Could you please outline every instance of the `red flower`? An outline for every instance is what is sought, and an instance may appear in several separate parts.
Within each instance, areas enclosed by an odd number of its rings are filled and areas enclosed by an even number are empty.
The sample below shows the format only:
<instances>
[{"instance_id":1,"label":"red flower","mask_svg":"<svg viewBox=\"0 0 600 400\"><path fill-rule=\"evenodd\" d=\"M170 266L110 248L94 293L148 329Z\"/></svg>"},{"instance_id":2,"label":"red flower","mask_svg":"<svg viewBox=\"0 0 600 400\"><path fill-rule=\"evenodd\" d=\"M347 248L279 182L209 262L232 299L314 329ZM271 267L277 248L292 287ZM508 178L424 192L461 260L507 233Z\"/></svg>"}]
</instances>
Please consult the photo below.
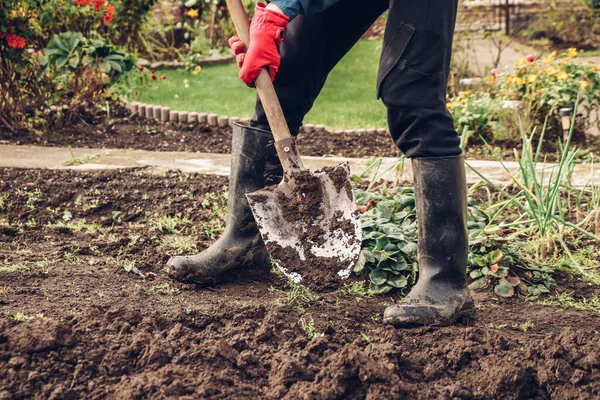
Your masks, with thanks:
<instances>
[{"instance_id":1,"label":"red flower","mask_svg":"<svg viewBox=\"0 0 600 400\"><path fill-rule=\"evenodd\" d=\"M103 3L104 5L104 0L95 0L94 4L94 8L97 12L98 11L102 8Z\"/></svg>"},{"instance_id":2,"label":"red flower","mask_svg":"<svg viewBox=\"0 0 600 400\"><path fill-rule=\"evenodd\" d=\"M535 57L531 55L527 57L527 61L532 62L536 61L535 60Z\"/></svg>"},{"instance_id":3,"label":"red flower","mask_svg":"<svg viewBox=\"0 0 600 400\"><path fill-rule=\"evenodd\" d=\"M152 75L152 80L157 80L157 76L156 75Z\"/></svg>"},{"instance_id":4,"label":"red flower","mask_svg":"<svg viewBox=\"0 0 600 400\"><path fill-rule=\"evenodd\" d=\"M112 21L115 11L114 5L108 4L106 9L106 13L103 19L104 23L104 24L108 24Z\"/></svg>"},{"instance_id":5,"label":"red flower","mask_svg":"<svg viewBox=\"0 0 600 400\"><path fill-rule=\"evenodd\" d=\"M24 48L26 44L26 43L25 39L21 37L14 34L9 33L7 34L6 35L6 40L9 47L14 48Z\"/></svg>"},{"instance_id":6,"label":"red flower","mask_svg":"<svg viewBox=\"0 0 600 400\"><path fill-rule=\"evenodd\" d=\"M167 78L167 77L164 73L161 77L161 79L166 80Z\"/></svg>"},{"instance_id":7,"label":"red flower","mask_svg":"<svg viewBox=\"0 0 600 400\"><path fill-rule=\"evenodd\" d=\"M575 31L575 29L576 28L572 27L570 29L571 32Z\"/></svg>"},{"instance_id":8,"label":"red flower","mask_svg":"<svg viewBox=\"0 0 600 400\"><path fill-rule=\"evenodd\" d=\"M140 66L139 70L142 71L144 71L144 66Z\"/></svg>"},{"instance_id":9,"label":"red flower","mask_svg":"<svg viewBox=\"0 0 600 400\"><path fill-rule=\"evenodd\" d=\"M74 0L74 2L75 4L80 6L91 5L93 4L93 0Z\"/></svg>"}]
</instances>

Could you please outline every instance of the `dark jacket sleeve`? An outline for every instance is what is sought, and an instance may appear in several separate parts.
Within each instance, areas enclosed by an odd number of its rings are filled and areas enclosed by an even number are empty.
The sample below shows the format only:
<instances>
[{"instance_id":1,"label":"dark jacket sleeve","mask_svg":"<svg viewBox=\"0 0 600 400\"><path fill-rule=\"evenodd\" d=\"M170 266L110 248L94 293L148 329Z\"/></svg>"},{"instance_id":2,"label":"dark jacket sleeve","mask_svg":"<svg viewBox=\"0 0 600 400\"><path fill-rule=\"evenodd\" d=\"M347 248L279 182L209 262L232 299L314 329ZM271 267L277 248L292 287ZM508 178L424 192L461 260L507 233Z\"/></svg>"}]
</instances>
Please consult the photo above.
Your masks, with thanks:
<instances>
[{"instance_id":1,"label":"dark jacket sleeve","mask_svg":"<svg viewBox=\"0 0 600 400\"><path fill-rule=\"evenodd\" d=\"M303 14L303 15L316 13L325 10L340 0L274 0L273 3L279 7L291 20L299 14Z\"/></svg>"}]
</instances>

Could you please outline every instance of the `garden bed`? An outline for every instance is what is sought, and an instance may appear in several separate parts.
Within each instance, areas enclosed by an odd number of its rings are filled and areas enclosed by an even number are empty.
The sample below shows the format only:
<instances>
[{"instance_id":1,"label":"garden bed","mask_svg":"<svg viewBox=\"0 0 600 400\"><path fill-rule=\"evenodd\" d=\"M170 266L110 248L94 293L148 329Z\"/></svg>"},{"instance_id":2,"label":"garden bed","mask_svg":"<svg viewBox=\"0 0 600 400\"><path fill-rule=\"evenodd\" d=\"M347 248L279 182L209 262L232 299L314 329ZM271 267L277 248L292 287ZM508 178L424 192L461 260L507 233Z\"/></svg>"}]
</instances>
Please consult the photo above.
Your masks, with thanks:
<instances>
[{"instance_id":1,"label":"garden bed","mask_svg":"<svg viewBox=\"0 0 600 400\"><path fill-rule=\"evenodd\" d=\"M83 123L59 124L38 134L24 130L16 132L0 131L0 143L7 144L76 147L99 148L127 148L160 151L185 151L215 153L231 153L231 127L211 127L205 124L191 124L165 123L129 115L124 109L119 108L111 111L113 117L109 122L100 114L94 117L88 116ZM400 154L388 133L322 133L314 131L310 133L300 133L298 142L300 154L310 156L375 157L394 157ZM514 160L513 148L520 149L521 143L515 140L492 143L491 147L480 144L468 144L465 155L471 159L493 159ZM555 160L556 144L545 142L543 148L549 162ZM588 138L588 145L581 141L582 137L578 136L579 142L575 141L574 145L580 148L593 148L596 142L600 146L600 138Z\"/></svg>"},{"instance_id":2,"label":"garden bed","mask_svg":"<svg viewBox=\"0 0 600 400\"><path fill-rule=\"evenodd\" d=\"M220 234L225 203L222 193L227 178L174 172L159 177L143 171L87 172L1 169L0 243L0 313L9 317L0 319L0 398L146 398L150 397L225 398L380 398L597 398L600 394L600 352L597 345L600 314L537 304L517 298L504 299L488 294L476 294L477 318L473 326L397 330L381 324L382 310L401 296L367 296L355 285L333 293L317 294L290 287L277 274L251 284L231 283L206 289L172 282L162 270L170 254L199 252ZM572 292L572 298L600 296L600 290L561 275L558 287Z\"/></svg>"}]
</instances>

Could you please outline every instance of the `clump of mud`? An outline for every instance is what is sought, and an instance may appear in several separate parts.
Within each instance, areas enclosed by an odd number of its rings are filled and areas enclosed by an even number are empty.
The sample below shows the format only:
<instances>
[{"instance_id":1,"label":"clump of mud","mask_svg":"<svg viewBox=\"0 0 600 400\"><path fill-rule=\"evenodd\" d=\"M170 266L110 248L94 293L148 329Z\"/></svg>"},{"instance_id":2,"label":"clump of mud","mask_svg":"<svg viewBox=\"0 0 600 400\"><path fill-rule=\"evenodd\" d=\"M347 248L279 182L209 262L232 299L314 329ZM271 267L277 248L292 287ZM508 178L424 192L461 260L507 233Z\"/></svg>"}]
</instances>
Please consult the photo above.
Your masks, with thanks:
<instances>
[{"instance_id":1,"label":"clump of mud","mask_svg":"<svg viewBox=\"0 0 600 400\"><path fill-rule=\"evenodd\" d=\"M328 291L337 289L349 275L350 270L356 261L360 250L360 230L348 168L343 166L328 167L314 173L306 170L293 172L281 185L271 186L248 196L269 253L283 272L291 279L317 291Z\"/></svg>"}]
</instances>

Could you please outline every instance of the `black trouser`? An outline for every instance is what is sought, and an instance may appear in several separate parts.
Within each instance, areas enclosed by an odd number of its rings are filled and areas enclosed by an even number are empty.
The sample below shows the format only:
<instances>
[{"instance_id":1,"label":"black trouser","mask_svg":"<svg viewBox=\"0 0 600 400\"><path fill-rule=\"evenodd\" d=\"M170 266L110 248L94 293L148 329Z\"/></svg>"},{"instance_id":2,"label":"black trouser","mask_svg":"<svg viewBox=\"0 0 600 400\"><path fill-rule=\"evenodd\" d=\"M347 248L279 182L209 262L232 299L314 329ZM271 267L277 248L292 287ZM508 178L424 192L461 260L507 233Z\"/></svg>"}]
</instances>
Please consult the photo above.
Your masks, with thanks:
<instances>
[{"instance_id":1,"label":"black trouser","mask_svg":"<svg viewBox=\"0 0 600 400\"><path fill-rule=\"evenodd\" d=\"M389 129L393 139L401 151L408 157L432 157L456 155L461 154L458 135L454 127L452 116L446 108L445 93L448 76L457 5L458 0L341 0L323 12L307 16L299 16L290 23L281 50L281 65L274 84L291 132L297 134L304 118L322 89L328 74L377 18L389 7L389 11L377 81L377 95L387 107ZM267 119L259 99L257 99L252 125L268 130Z\"/></svg>"}]
</instances>

